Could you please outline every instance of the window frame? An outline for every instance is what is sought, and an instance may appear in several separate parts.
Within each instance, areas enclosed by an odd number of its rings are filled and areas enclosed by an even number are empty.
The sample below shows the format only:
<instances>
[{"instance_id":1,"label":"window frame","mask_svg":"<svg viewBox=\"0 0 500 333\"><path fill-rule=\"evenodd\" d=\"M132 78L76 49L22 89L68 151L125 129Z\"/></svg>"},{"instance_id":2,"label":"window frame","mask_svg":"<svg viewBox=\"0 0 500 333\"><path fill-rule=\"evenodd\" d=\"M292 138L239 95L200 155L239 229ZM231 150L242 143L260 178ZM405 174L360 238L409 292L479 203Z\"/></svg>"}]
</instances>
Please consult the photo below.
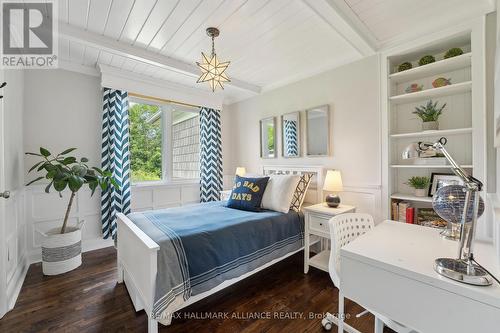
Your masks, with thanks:
<instances>
[{"instance_id":1,"label":"window frame","mask_svg":"<svg viewBox=\"0 0 500 333\"><path fill-rule=\"evenodd\" d=\"M142 104L155 105L159 107L161 111L162 151L162 180L150 181L131 182L132 186L142 187L159 185L178 184L190 184L199 183L200 177L192 178L185 178L173 179L173 148L172 144L173 138L173 134L172 127L173 123L172 110L167 110L167 107L176 103L163 103L156 101L134 97L129 97L128 102ZM193 113L196 113L199 117L199 110L194 110Z\"/></svg>"}]
</instances>

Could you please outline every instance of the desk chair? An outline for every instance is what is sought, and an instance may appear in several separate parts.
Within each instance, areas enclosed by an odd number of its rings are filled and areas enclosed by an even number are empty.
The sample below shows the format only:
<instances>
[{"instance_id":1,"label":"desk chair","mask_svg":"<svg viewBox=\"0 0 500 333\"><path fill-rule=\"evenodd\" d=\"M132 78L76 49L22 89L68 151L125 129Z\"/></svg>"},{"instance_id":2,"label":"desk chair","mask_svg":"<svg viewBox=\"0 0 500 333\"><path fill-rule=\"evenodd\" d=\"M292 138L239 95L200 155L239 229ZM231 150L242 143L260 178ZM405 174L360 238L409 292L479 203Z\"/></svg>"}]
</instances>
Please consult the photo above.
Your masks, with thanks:
<instances>
[{"instance_id":1,"label":"desk chair","mask_svg":"<svg viewBox=\"0 0 500 333\"><path fill-rule=\"evenodd\" d=\"M339 333L346 331L352 333L362 333L344 322L344 297L340 288L340 249L347 244L375 227L373 218L370 214L356 213L348 213L338 215L330 219L329 222L331 241L331 251L329 261L329 274L334 284L339 290L339 308L338 313L342 317L338 318L328 312L322 322L324 328L330 330L333 324L337 324ZM389 327L399 333L409 333L414 331L394 321L379 314L371 312L375 317L375 333L382 333L384 325ZM359 316L372 311L368 310L357 316Z\"/></svg>"}]
</instances>

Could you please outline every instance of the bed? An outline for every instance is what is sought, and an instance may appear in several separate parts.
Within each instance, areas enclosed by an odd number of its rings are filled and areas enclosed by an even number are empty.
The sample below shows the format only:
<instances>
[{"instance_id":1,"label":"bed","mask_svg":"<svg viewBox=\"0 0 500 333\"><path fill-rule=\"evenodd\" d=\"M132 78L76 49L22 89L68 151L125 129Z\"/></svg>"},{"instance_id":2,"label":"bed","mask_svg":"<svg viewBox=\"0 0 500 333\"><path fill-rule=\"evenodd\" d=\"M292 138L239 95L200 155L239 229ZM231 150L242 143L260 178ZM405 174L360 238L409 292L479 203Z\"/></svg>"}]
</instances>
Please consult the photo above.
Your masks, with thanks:
<instances>
[{"instance_id":1,"label":"bed","mask_svg":"<svg viewBox=\"0 0 500 333\"><path fill-rule=\"evenodd\" d=\"M224 202L212 202L162 210L143 212L135 212L126 216L118 213L117 220L117 262L119 283L124 282L134 305L136 311L145 310L148 316L148 332L158 332L158 321L165 325L169 325L174 312L225 288L302 250L303 246L303 218L300 212L279 213L274 211L248 212L225 207ZM316 203L322 199L318 184L323 178L322 167L291 167L269 166L262 169L262 174L292 174L311 173L315 175L306 196L306 203Z\"/></svg>"}]
</instances>

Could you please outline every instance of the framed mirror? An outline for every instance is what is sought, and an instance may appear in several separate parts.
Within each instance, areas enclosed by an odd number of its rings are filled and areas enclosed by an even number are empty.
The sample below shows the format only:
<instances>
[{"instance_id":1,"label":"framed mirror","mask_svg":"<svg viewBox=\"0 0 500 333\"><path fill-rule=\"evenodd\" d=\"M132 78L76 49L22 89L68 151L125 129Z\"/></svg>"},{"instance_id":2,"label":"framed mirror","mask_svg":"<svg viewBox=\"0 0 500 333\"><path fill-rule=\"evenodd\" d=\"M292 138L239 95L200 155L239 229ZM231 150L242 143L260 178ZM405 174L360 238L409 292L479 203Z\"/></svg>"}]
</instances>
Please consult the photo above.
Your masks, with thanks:
<instances>
[{"instance_id":1,"label":"framed mirror","mask_svg":"<svg viewBox=\"0 0 500 333\"><path fill-rule=\"evenodd\" d=\"M330 138L329 123L330 125L329 109L329 105L322 105L322 106L311 108L306 110L306 142L307 156L328 156L330 151Z\"/></svg>"},{"instance_id":2,"label":"framed mirror","mask_svg":"<svg viewBox=\"0 0 500 333\"><path fill-rule=\"evenodd\" d=\"M293 112L281 116L282 140L282 156L286 158L291 158L300 157L300 112Z\"/></svg>"},{"instance_id":3,"label":"framed mirror","mask_svg":"<svg viewBox=\"0 0 500 333\"><path fill-rule=\"evenodd\" d=\"M260 144L261 158L277 158L276 145L276 117L270 117L260 120Z\"/></svg>"}]
</instances>

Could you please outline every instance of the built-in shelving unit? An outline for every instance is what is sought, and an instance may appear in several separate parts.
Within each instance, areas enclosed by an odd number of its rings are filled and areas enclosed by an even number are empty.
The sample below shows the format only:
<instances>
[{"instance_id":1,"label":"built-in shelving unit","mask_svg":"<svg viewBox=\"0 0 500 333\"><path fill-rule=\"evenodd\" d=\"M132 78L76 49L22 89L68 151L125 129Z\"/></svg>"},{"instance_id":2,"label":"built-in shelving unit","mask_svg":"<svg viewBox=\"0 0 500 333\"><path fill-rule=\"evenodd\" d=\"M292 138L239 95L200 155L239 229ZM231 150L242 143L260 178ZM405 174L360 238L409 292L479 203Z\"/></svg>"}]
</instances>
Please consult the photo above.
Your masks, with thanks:
<instances>
[{"instance_id":1,"label":"built-in shelving unit","mask_svg":"<svg viewBox=\"0 0 500 333\"><path fill-rule=\"evenodd\" d=\"M458 128L442 130L433 130L413 132L408 133L394 134L390 134L391 138L413 138L436 137L440 137L448 135L456 135L463 134L472 133L473 129L471 126L467 128Z\"/></svg>"},{"instance_id":2,"label":"built-in shelving unit","mask_svg":"<svg viewBox=\"0 0 500 333\"><path fill-rule=\"evenodd\" d=\"M432 201L432 197L419 197L414 195L402 193L393 193L391 196L392 199L402 200L409 201L420 202L431 203Z\"/></svg>"},{"instance_id":3,"label":"built-in shelving unit","mask_svg":"<svg viewBox=\"0 0 500 333\"><path fill-rule=\"evenodd\" d=\"M458 56L454 57L437 61L433 63L423 66L416 67L409 70L404 71L391 74L388 76L392 83L398 83L405 82L422 78L436 74L450 72L459 69L465 68L471 66L471 55L473 55L469 52Z\"/></svg>"},{"instance_id":4,"label":"built-in shelving unit","mask_svg":"<svg viewBox=\"0 0 500 333\"><path fill-rule=\"evenodd\" d=\"M460 94L472 91L472 81L467 81L465 82L457 83L442 87L436 88L431 88L416 92L410 93L406 93L389 97L390 101L395 104L404 104L411 103L428 99L434 99L445 96Z\"/></svg>"},{"instance_id":5,"label":"built-in shelving unit","mask_svg":"<svg viewBox=\"0 0 500 333\"><path fill-rule=\"evenodd\" d=\"M433 40L423 40L408 43L383 54L383 69L385 77L382 90L386 97L382 103L384 115L387 122L384 127L384 195L383 201L386 206L386 217L391 218L394 203L404 202L416 210L432 207L432 197L415 196L415 190L407 185L408 179L413 176L425 176L430 178L432 174L453 174L449 164L441 164L442 160L403 160L402 153L409 144L422 141L434 142L441 137L446 137L448 141L446 148L461 166L476 177L485 182L486 164L484 135L485 131L484 68L484 40L481 36L482 31L479 24L474 33L472 27L437 37ZM424 105L430 100L446 106L439 120L439 129L424 131L421 120L413 113L416 107ZM453 47L459 47L465 52L461 55L444 59L445 52ZM423 55L434 55L436 62L419 67L418 61ZM433 83L438 77L451 81L448 85L434 88ZM398 72L398 66L404 62L410 62L414 68ZM407 92L421 87L421 91Z\"/></svg>"},{"instance_id":6,"label":"built-in shelving unit","mask_svg":"<svg viewBox=\"0 0 500 333\"><path fill-rule=\"evenodd\" d=\"M450 165L429 165L409 164L394 164L389 166L392 168L413 169L450 169ZM467 169L472 169L474 165L461 165L462 168Z\"/></svg>"}]
</instances>

